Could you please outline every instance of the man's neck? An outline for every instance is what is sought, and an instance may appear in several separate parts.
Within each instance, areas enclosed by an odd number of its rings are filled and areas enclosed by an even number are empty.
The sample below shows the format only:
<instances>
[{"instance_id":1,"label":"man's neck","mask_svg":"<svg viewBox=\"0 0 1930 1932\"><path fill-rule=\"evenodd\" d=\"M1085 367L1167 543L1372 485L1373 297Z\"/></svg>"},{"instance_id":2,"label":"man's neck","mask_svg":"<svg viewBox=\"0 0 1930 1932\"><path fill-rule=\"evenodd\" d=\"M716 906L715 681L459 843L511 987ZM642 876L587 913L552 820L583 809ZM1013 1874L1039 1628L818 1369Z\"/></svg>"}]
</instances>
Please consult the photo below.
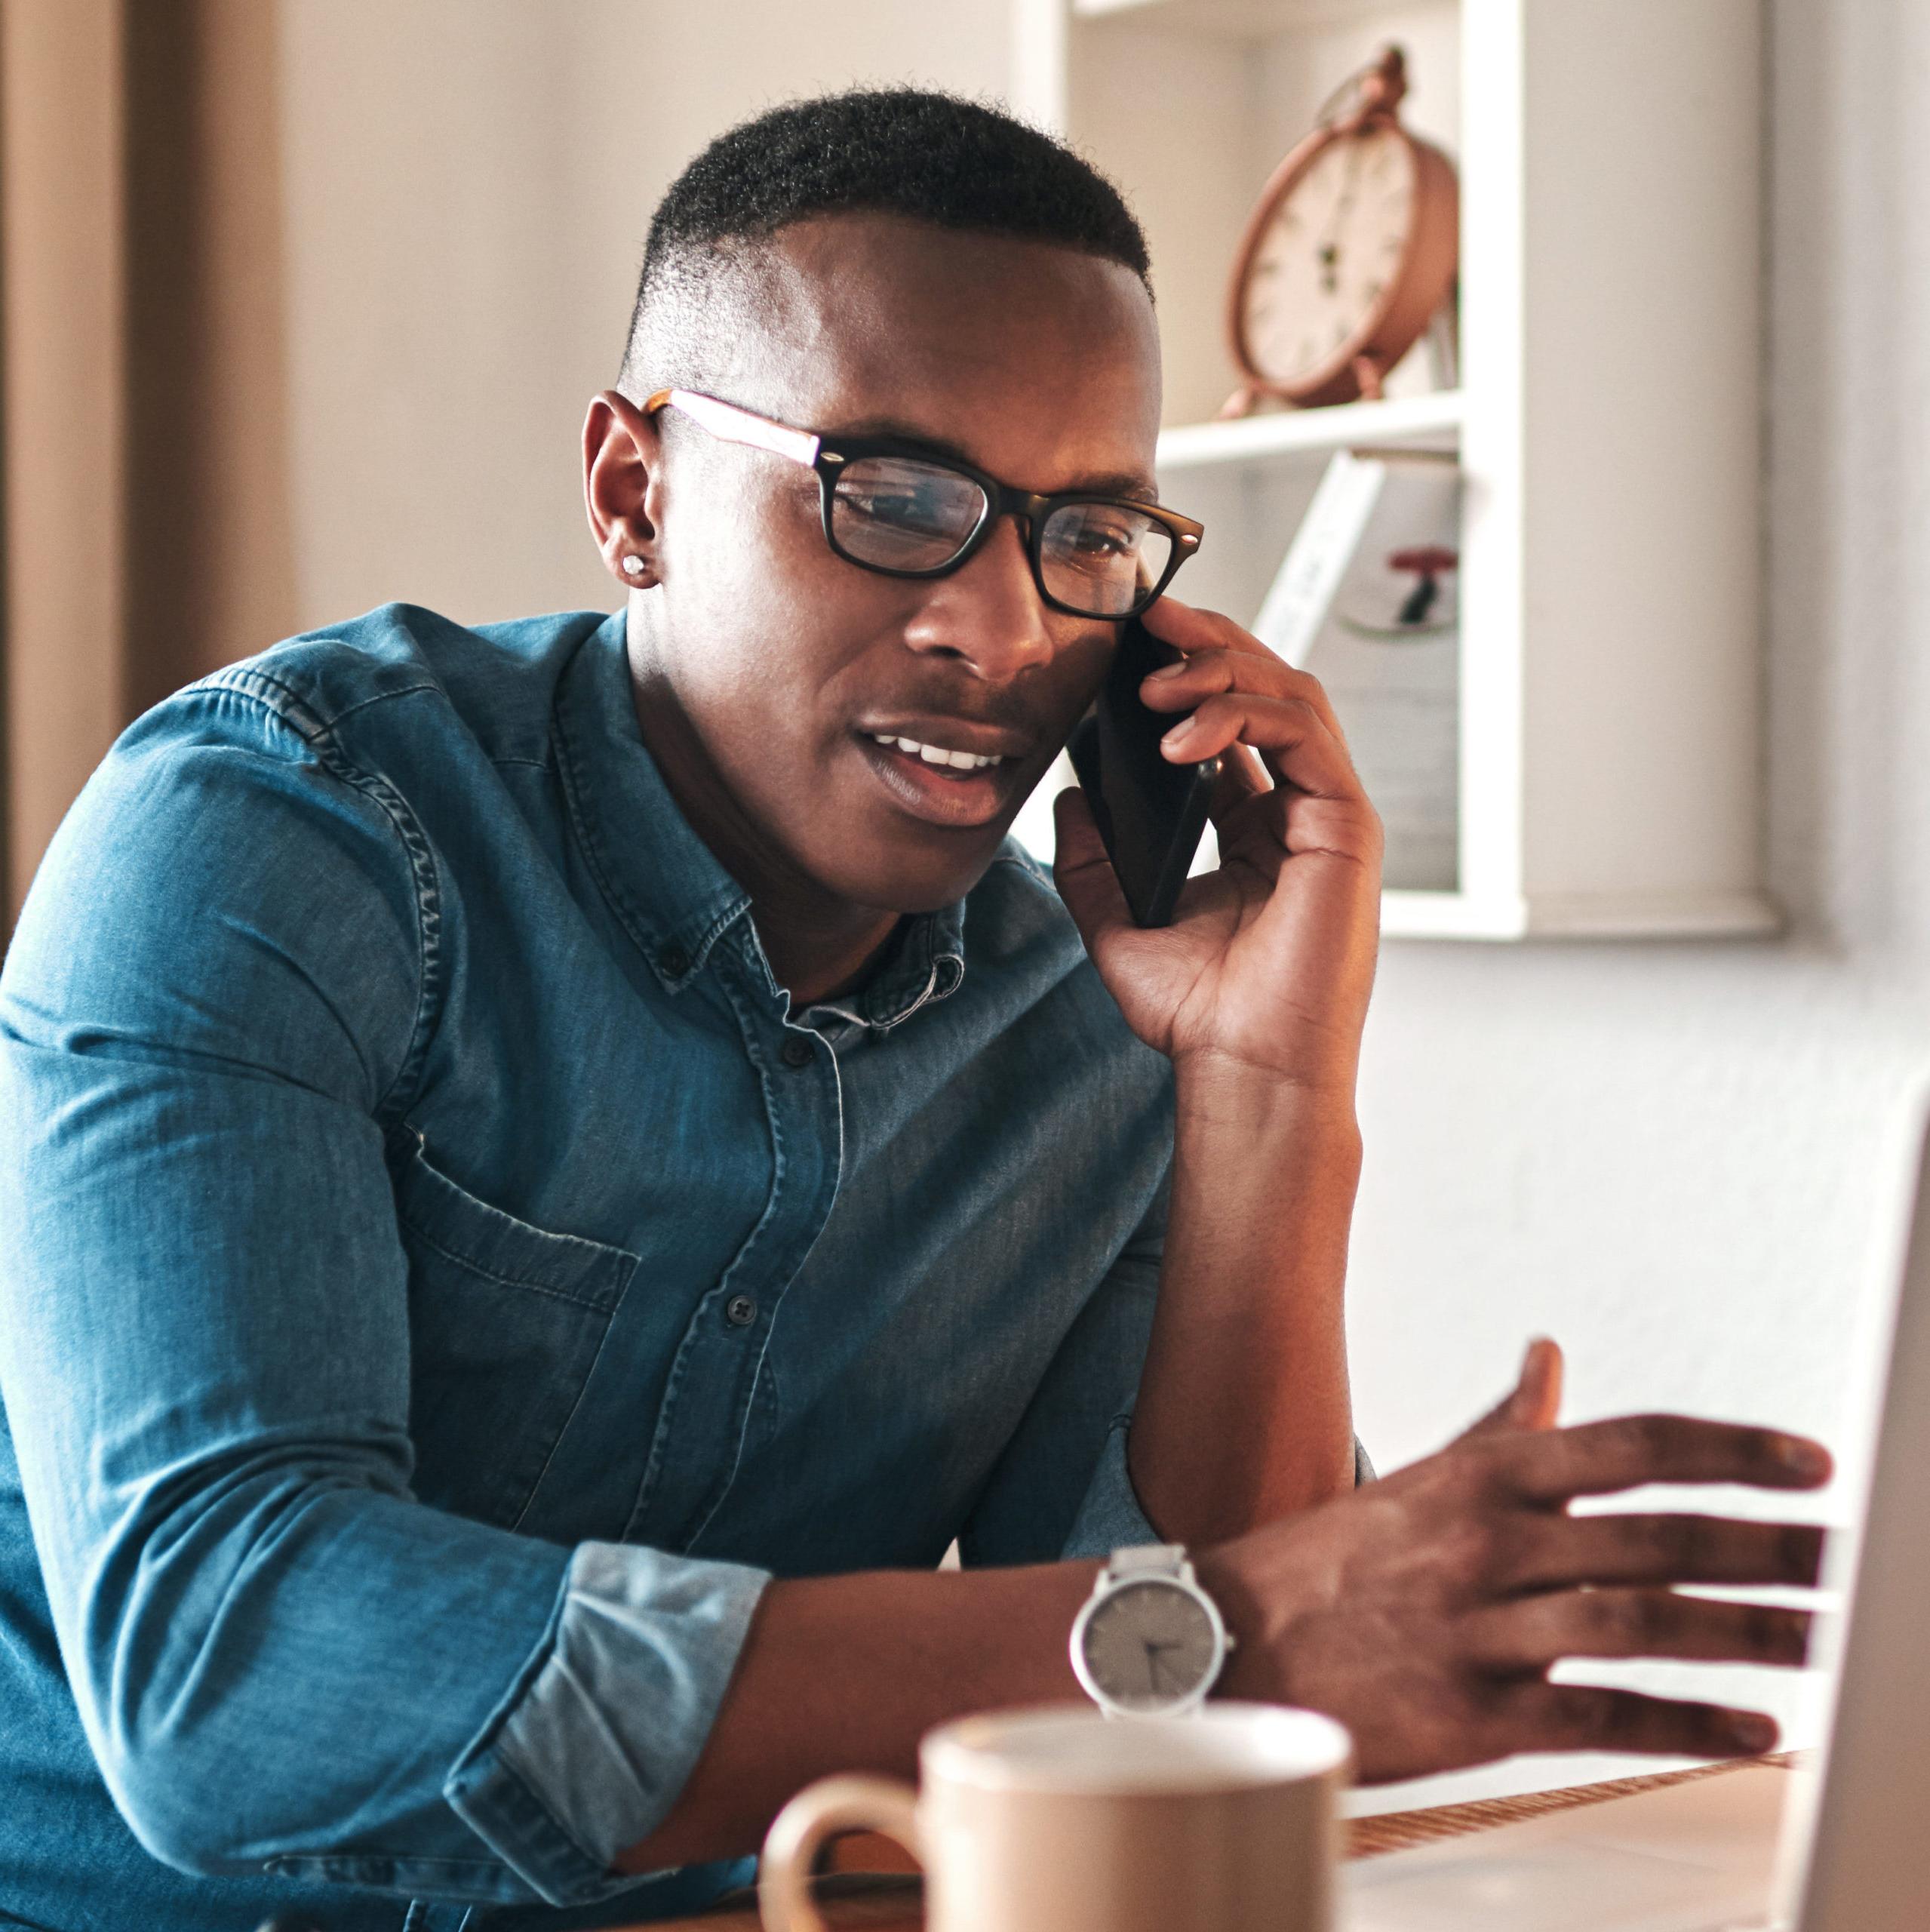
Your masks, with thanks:
<instances>
[{"instance_id":1,"label":"man's neck","mask_svg":"<svg viewBox=\"0 0 1930 1932\"><path fill-rule=\"evenodd\" d=\"M778 983L790 989L794 1013L821 1000L837 997L862 984L891 942L902 915L889 913L874 915L874 922L861 933L807 929L801 921L774 916L753 893L752 916L767 958Z\"/></svg>"},{"instance_id":2,"label":"man's neck","mask_svg":"<svg viewBox=\"0 0 1930 1932\"><path fill-rule=\"evenodd\" d=\"M775 979L789 991L794 1012L861 984L892 940L902 915L837 898L801 875L747 817L714 765L667 683L634 649L630 656L632 691L640 733L684 820L751 899L752 920Z\"/></svg>"}]
</instances>

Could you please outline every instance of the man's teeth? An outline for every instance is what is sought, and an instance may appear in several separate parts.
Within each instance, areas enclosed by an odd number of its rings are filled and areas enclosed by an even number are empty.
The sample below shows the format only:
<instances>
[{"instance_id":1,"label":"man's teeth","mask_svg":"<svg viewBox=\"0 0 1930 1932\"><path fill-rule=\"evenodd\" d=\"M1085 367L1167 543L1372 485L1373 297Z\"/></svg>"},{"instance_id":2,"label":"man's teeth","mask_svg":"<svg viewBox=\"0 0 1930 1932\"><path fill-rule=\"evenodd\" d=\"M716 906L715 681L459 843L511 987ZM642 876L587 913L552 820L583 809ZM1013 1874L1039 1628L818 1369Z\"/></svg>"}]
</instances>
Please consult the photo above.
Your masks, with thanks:
<instances>
[{"instance_id":1,"label":"man's teeth","mask_svg":"<svg viewBox=\"0 0 1930 1932\"><path fill-rule=\"evenodd\" d=\"M924 761L962 769L977 769L993 767L1003 761L1000 755L982 755L960 750L951 750L903 737L873 734L875 742L919 757Z\"/></svg>"}]
</instances>

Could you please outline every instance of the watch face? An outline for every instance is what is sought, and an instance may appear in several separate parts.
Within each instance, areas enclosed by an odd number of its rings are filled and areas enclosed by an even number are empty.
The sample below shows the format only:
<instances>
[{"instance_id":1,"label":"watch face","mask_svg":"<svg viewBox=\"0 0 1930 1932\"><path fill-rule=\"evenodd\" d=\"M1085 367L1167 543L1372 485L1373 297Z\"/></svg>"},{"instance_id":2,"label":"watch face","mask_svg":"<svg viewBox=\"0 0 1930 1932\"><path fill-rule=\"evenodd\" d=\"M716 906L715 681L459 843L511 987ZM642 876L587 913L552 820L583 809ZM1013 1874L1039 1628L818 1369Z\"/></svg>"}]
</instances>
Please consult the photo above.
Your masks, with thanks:
<instances>
[{"instance_id":1,"label":"watch face","mask_svg":"<svg viewBox=\"0 0 1930 1932\"><path fill-rule=\"evenodd\" d=\"M1215 1645L1213 1623L1204 1606L1190 1591L1169 1580L1150 1579L1122 1586L1094 1605L1082 1634L1081 1651L1094 1685L1113 1703L1124 1708L1156 1710L1186 1700L1201 1689L1214 1665Z\"/></svg>"},{"instance_id":2,"label":"watch face","mask_svg":"<svg viewBox=\"0 0 1930 1932\"><path fill-rule=\"evenodd\" d=\"M1275 208L1249 266L1240 300L1243 340L1252 368L1271 381L1288 386L1308 380L1361 342L1400 273L1414 221L1417 168L1413 151L1395 128L1378 123L1355 135L1335 139L1320 151Z\"/></svg>"}]
</instances>

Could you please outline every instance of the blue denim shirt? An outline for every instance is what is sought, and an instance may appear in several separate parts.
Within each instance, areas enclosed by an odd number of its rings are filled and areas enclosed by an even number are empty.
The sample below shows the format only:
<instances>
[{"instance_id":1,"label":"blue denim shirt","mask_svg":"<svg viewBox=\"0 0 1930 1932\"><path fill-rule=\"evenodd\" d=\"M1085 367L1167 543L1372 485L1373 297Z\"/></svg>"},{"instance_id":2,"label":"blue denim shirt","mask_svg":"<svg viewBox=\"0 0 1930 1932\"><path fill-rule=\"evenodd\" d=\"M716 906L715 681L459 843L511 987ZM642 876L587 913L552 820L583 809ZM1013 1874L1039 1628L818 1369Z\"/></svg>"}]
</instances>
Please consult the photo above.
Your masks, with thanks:
<instances>
[{"instance_id":1,"label":"blue denim shirt","mask_svg":"<svg viewBox=\"0 0 1930 1932\"><path fill-rule=\"evenodd\" d=\"M35 883L0 985L0 1924L220 1932L295 1909L332 1931L602 1925L691 1906L745 1874L742 1862L641 1879L612 1876L611 1858L662 1820L699 1752L768 1577L935 1563L955 1537L969 1564L1040 1561L1152 1538L1126 1479L1123 1447L1154 1303L1172 1140L1170 1067L1129 1032L1044 873L1010 841L962 904L902 923L896 948L860 992L795 1013L767 968L742 891L679 815L638 732L619 617L582 613L476 630L392 606L220 672L167 700L123 736L64 824Z\"/></svg>"}]
</instances>

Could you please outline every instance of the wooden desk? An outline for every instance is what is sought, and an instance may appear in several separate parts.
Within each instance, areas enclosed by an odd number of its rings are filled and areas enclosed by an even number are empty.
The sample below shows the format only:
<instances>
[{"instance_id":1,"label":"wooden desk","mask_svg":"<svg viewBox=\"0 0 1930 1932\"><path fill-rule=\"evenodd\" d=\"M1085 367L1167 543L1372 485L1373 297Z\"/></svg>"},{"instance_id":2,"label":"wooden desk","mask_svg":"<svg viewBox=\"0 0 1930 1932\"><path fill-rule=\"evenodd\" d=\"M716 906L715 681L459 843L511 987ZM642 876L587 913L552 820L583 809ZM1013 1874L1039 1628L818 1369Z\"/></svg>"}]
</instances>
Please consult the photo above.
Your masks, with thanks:
<instances>
[{"instance_id":1,"label":"wooden desk","mask_svg":"<svg viewBox=\"0 0 1930 1932\"><path fill-rule=\"evenodd\" d=\"M1764 1760L1747 1760L1559 1790L1352 1820L1348 1827L1349 1858L1367 1857L1689 1781L1723 1775L1743 1764L1766 1762L1788 1767L1800 1754L1785 1753ZM924 1932L920 1886L913 1877L847 1870L822 1882L825 1911L834 1927L858 1932ZM736 1894L703 1914L633 1928L627 1932L758 1932L760 1923L754 1898Z\"/></svg>"}]
</instances>

